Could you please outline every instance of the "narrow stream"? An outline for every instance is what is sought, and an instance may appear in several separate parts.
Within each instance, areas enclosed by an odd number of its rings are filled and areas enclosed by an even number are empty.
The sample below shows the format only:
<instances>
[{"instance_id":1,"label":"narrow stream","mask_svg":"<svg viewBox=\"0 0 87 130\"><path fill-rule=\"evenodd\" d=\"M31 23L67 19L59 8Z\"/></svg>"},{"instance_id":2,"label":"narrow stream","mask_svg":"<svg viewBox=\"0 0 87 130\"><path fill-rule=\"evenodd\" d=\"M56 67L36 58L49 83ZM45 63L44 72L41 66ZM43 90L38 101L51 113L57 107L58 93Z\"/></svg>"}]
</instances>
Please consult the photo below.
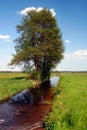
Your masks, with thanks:
<instances>
[{"instance_id":1,"label":"narrow stream","mask_svg":"<svg viewBox=\"0 0 87 130\"><path fill-rule=\"evenodd\" d=\"M53 94L52 87L56 85L58 84L59 79L58 77L54 77L50 79L51 85L52 86L51 88L47 89L45 88L49 85L43 83L40 87L41 88L27 89L18 94L14 96L8 101L4 103L0 104L0 130L44 130L44 118L51 110L51 104L47 103L48 102L50 101L52 104L53 99ZM45 87L44 91L43 92L43 87Z\"/></svg>"}]
</instances>

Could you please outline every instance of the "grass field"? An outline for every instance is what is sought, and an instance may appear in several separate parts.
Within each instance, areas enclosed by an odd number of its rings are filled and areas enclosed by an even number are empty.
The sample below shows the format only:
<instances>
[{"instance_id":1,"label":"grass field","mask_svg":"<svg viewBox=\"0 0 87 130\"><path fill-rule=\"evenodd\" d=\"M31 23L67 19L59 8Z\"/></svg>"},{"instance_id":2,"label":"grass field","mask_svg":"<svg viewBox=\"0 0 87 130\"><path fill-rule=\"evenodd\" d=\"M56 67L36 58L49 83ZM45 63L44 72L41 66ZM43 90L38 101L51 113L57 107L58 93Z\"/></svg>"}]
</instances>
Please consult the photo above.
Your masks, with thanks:
<instances>
[{"instance_id":1,"label":"grass field","mask_svg":"<svg viewBox=\"0 0 87 130\"><path fill-rule=\"evenodd\" d=\"M50 112L46 119L46 130L87 130L87 73L60 73L60 82L58 86L54 88L56 89L54 91L55 98L54 96L54 101L52 109L52 110L51 114ZM4 101L8 99L13 95L14 95L22 90L26 88L32 87L32 81L26 79L26 73L0 73L0 102ZM55 73L51 75L53 76L56 75Z\"/></svg>"},{"instance_id":2,"label":"grass field","mask_svg":"<svg viewBox=\"0 0 87 130\"><path fill-rule=\"evenodd\" d=\"M46 119L46 130L87 130L87 73L61 73L60 76L61 79L59 84L55 89L55 96L53 105L53 109L52 111Z\"/></svg>"},{"instance_id":3,"label":"grass field","mask_svg":"<svg viewBox=\"0 0 87 130\"><path fill-rule=\"evenodd\" d=\"M14 95L19 92L25 89L26 88L28 88L32 86L32 81L31 80L27 80L26 77L26 73L0 73L0 102L4 101L8 99L13 95Z\"/></svg>"}]
</instances>

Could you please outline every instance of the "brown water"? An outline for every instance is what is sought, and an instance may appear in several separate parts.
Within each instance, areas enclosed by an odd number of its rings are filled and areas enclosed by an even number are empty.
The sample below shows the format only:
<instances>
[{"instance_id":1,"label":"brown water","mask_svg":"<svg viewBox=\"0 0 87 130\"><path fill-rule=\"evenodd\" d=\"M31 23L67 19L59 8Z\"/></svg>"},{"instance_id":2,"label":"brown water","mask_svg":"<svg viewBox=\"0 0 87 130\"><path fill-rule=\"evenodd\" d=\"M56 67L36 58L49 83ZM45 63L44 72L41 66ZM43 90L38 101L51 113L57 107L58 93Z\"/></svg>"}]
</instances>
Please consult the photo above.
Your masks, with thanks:
<instances>
[{"instance_id":1,"label":"brown water","mask_svg":"<svg viewBox=\"0 0 87 130\"><path fill-rule=\"evenodd\" d=\"M44 92L42 88L39 90L37 87L35 91L35 89L30 90L26 90L26 92L23 92L24 97L22 99L22 101L20 97L22 97L23 96L18 97L17 96L13 98L7 102L0 104L0 130L44 130L44 120L45 116L49 113L50 110L51 112L51 104L48 103L50 100L52 104L53 98L53 92L52 88L47 89L49 90L44 89ZM26 95L25 93L27 93L27 97ZM38 95L40 96L37 96Z\"/></svg>"}]
</instances>

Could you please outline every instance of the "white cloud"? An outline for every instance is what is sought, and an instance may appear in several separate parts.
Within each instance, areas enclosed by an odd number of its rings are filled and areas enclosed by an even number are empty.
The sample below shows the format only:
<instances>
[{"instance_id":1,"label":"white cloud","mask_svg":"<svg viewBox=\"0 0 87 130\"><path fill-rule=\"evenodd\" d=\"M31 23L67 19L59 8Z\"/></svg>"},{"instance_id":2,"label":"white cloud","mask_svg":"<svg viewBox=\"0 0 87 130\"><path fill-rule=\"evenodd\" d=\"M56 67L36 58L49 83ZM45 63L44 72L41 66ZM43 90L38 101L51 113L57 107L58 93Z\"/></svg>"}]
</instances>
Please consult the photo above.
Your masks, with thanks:
<instances>
[{"instance_id":1,"label":"white cloud","mask_svg":"<svg viewBox=\"0 0 87 130\"><path fill-rule=\"evenodd\" d=\"M75 55L87 56L87 50L76 50L78 51L74 52Z\"/></svg>"},{"instance_id":2,"label":"white cloud","mask_svg":"<svg viewBox=\"0 0 87 130\"><path fill-rule=\"evenodd\" d=\"M11 37L8 35L0 35L0 39L7 39Z\"/></svg>"},{"instance_id":3,"label":"white cloud","mask_svg":"<svg viewBox=\"0 0 87 130\"><path fill-rule=\"evenodd\" d=\"M8 65L13 57L12 56L11 54L1 54L0 52L0 62L1 60L0 65L0 71L21 71L21 68L17 66L18 67L13 68L10 66L8 66Z\"/></svg>"},{"instance_id":4,"label":"white cloud","mask_svg":"<svg viewBox=\"0 0 87 130\"><path fill-rule=\"evenodd\" d=\"M71 41L70 40L66 40L63 42L67 43L71 43Z\"/></svg>"},{"instance_id":5,"label":"white cloud","mask_svg":"<svg viewBox=\"0 0 87 130\"><path fill-rule=\"evenodd\" d=\"M65 59L71 60L69 59L80 60L87 60L87 50L78 50L72 53L70 53L64 54Z\"/></svg>"},{"instance_id":6,"label":"white cloud","mask_svg":"<svg viewBox=\"0 0 87 130\"><path fill-rule=\"evenodd\" d=\"M41 7L39 7L35 10L38 12L43 10L43 8Z\"/></svg>"},{"instance_id":7,"label":"white cloud","mask_svg":"<svg viewBox=\"0 0 87 130\"><path fill-rule=\"evenodd\" d=\"M50 13L51 12L53 17L56 16L56 13L54 9L50 9Z\"/></svg>"},{"instance_id":8,"label":"white cloud","mask_svg":"<svg viewBox=\"0 0 87 130\"><path fill-rule=\"evenodd\" d=\"M0 39L4 40L6 42L10 42L11 41L10 38L12 38L8 35L1 35L0 33Z\"/></svg>"},{"instance_id":9,"label":"white cloud","mask_svg":"<svg viewBox=\"0 0 87 130\"><path fill-rule=\"evenodd\" d=\"M65 71L87 71L87 49L83 50L78 50L71 53L65 53L64 56L65 58L60 62L62 63L58 64L56 70Z\"/></svg>"},{"instance_id":10,"label":"white cloud","mask_svg":"<svg viewBox=\"0 0 87 130\"><path fill-rule=\"evenodd\" d=\"M27 15L27 11L28 12L32 10L36 10L36 8L34 7L30 7L26 8L18 13L22 15Z\"/></svg>"},{"instance_id":11,"label":"white cloud","mask_svg":"<svg viewBox=\"0 0 87 130\"><path fill-rule=\"evenodd\" d=\"M42 8L44 7L39 7L37 8L33 7L30 7L26 8L18 13L22 15L27 15L27 12L34 10L38 12L44 9ZM54 9L50 9L50 11L52 15L53 18L56 14L56 11L55 13Z\"/></svg>"}]
</instances>

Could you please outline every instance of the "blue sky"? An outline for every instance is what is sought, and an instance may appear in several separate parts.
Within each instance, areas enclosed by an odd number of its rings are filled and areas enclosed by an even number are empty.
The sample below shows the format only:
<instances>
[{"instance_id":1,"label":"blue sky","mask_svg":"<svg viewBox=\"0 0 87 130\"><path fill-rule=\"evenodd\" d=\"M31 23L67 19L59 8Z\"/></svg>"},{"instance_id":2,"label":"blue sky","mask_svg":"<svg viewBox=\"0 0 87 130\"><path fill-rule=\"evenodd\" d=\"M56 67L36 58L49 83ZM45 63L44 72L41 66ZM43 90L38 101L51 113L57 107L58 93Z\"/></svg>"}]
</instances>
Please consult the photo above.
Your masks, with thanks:
<instances>
[{"instance_id":1,"label":"blue sky","mask_svg":"<svg viewBox=\"0 0 87 130\"><path fill-rule=\"evenodd\" d=\"M37 9L40 7L45 7L49 9L54 9L56 14L55 16L57 20L59 28L61 29L63 42L65 47L64 58L61 62L62 63L58 64L56 69L58 70L65 71L87 71L87 0L43 0L40 1L36 0L0 0L0 71L15 70L20 70L19 68L11 69L12 68L7 66L10 61L12 57L12 54L15 53L15 49L14 48L15 44L13 41L18 35L16 31L16 25L21 23L22 16L19 12L23 11L25 9L30 7L34 7Z\"/></svg>"}]
</instances>

